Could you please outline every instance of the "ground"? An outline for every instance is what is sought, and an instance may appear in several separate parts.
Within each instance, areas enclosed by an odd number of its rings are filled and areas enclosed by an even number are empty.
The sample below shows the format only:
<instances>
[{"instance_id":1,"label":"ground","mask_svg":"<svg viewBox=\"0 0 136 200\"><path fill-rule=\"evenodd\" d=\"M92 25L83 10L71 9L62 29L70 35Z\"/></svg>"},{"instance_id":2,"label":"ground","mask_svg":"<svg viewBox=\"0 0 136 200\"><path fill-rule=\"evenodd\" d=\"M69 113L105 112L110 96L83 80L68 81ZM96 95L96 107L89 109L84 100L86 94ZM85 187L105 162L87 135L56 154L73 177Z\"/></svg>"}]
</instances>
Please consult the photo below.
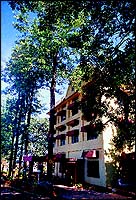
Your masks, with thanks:
<instances>
[{"instance_id":1,"label":"ground","mask_svg":"<svg viewBox=\"0 0 136 200\"><path fill-rule=\"evenodd\" d=\"M52 196L45 190L44 189L40 191L36 190L36 187L34 188L20 187L19 189L16 187L10 186L10 184L9 182L5 182L2 186L1 184L1 198L2 200L6 199L21 200L33 199L37 200L42 199L40 200L50 199L54 199L59 200L64 199L62 200L73 199L78 199L76 200L83 199L92 199L90 200L97 199L136 199L136 195L135 197L134 194L129 196L117 194L117 193L110 191L112 192L101 192L90 189L78 188L74 186L72 187L70 187L62 185L53 185L53 191Z\"/></svg>"}]
</instances>

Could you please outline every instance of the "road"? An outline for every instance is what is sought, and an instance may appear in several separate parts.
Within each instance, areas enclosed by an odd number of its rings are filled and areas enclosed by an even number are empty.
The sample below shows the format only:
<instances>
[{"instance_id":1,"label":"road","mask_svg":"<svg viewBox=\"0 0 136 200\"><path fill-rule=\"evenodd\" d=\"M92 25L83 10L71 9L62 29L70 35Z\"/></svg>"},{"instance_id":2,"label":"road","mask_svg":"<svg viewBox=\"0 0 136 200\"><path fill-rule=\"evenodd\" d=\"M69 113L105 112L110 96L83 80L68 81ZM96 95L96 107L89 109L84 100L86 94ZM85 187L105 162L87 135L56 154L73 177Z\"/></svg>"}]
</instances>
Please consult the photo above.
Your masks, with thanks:
<instances>
[{"instance_id":1,"label":"road","mask_svg":"<svg viewBox=\"0 0 136 200\"><path fill-rule=\"evenodd\" d=\"M78 200L82 199L87 200L101 199L101 200L105 199L109 200L110 199L121 199L123 200L134 199L136 198L121 195L113 193L109 193L107 192L105 193L99 192L92 190L79 189L79 190L74 188L61 185L56 185L56 186L54 185L55 190L59 200L61 199L66 200L71 199Z\"/></svg>"},{"instance_id":2,"label":"road","mask_svg":"<svg viewBox=\"0 0 136 200\"><path fill-rule=\"evenodd\" d=\"M53 198L51 198L45 195L41 195L28 192L23 192L25 191L18 190L9 186L1 186L1 200L38 200L48 200L52 199L57 200L64 200L73 199L78 200L82 199L86 200L88 199L92 200L97 199L108 199L106 200L113 199L125 199L123 200L135 199L135 198L124 196L118 194L110 193L104 193L98 192L91 190L90 191L84 190L77 190L70 188L64 188L60 187L59 190L57 188L57 196Z\"/></svg>"},{"instance_id":3,"label":"road","mask_svg":"<svg viewBox=\"0 0 136 200\"><path fill-rule=\"evenodd\" d=\"M44 200L51 199L51 198L39 195L36 195L32 193L26 192L21 191L10 187L11 186L7 186L5 187L1 186L1 197L0 199L3 200L32 200L30 199L35 200L41 200L39 199Z\"/></svg>"}]
</instances>

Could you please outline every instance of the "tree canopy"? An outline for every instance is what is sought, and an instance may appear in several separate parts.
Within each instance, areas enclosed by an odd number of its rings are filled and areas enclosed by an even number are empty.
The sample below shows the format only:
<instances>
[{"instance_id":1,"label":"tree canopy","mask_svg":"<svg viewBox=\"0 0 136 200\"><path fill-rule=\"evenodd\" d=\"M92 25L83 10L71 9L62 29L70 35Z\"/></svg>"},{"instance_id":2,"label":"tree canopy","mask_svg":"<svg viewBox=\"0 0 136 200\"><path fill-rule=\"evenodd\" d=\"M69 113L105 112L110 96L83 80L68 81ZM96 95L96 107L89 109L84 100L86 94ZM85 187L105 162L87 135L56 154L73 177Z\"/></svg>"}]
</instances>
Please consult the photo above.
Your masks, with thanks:
<instances>
[{"instance_id":1,"label":"tree canopy","mask_svg":"<svg viewBox=\"0 0 136 200\"><path fill-rule=\"evenodd\" d=\"M29 142L28 151L30 155L41 156L42 156L47 154L48 140L48 121L45 117L45 119L42 119L32 118L31 123L29 127L28 133L29 131Z\"/></svg>"}]
</instances>

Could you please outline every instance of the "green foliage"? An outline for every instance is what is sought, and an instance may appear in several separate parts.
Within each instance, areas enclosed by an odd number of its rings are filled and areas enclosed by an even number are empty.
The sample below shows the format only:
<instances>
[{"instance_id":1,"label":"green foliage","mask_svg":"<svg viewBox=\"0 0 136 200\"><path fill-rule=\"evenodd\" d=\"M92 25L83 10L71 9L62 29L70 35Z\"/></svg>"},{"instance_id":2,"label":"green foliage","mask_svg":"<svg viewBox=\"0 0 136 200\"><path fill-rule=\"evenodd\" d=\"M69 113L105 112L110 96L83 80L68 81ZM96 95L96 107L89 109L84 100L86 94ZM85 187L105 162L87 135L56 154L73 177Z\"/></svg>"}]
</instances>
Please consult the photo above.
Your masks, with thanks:
<instances>
[{"instance_id":1,"label":"green foliage","mask_svg":"<svg viewBox=\"0 0 136 200\"><path fill-rule=\"evenodd\" d=\"M5 106L2 105L1 122L1 156L6 158L9 159L10 152L12 143L12 139L13 131L14 122L16 111L16 109L14 105L15 101L15 99L7 99L6 104Z\"/></svg>"},{"instance_id":2,"label":"green foliage","mask_svg":"<svg viewBox=\"0 0 136 200\"><path fill-rule=\"evenodd\" d=\"M75 60L72 55L75 57L73 50L68 46L67 38L68 34L69 36L77 33L76 28L81 24L83 19L80 13L79 17L75 21L71 19L69 23L65 19L61 20L62 14L59 9L65 5L61 2L43 2L39 1L34 3L30 1L29 3L25 2L21 4L22 3L16 2L15 5L12 1L11 4L12 8L18 8L15 10L19 10L19 14L17 16L18 20L17 25L22 28L22 20L24 19L23 27L24 27L25 39L28 35L28 41L24 43L25 47L26 57L24 51L22 55L25 58L30 57L30 65L23 68L24 69L32 68L33 65L36 65L38 71L42 71L45 76L45 80L50 86L50 81L54 75L53 70L54 60L56 63L56 82L58 79L58 83L63 82L67 76L68 73L72 70ZM31 10L35 13L37 13L37 17L32 21L27 22L29 26L25 24L25 17ZM27 10L24 12L23 6L26 5ZM29 48L27 51L27 45ZM73 31L74 26L75 30Z\"/></svg>"},{"instance_id":3,"label":"green foliage","mask_svg":"<svg viewBox=\"0 0 136 200\"><path fill-rule=\"evenodd\" d=\"M115 147L115 149L119 151L123 150L123 148L127 147L129 151L130 150L133 149L133 148L135 144L135 124L133 120L129 119L129 120L125 121L127 120L118 120L117 123L118 133L113 139L113 143Z\"/></svg>"},{"instance_id":4,"label":"green foliage","mask_svg":"<svg viewBox=\"0 0 136 200\"><path fill-rule=\"evenodd\" d=\"M32 118L31 123L28 130L29 136L29 142L28 151L31 155L35 155L39 156L44 155L47 153L48 142L47 138L48 140L48 121L45 117L45 119L42 119Z\"/></svg>"},{"instance_id":5,"label":"green foliage","mask_svg":"<svg viewBox=\"0 0 136 200\"><path fill-rule=\"evenodd\" d=\"M102 114L104 114L102 109L101 108L101 103L102 105L101 101L102 95L103 94L99 87L98 85L97 87L97 83L96 85L93 79L92 81L91 81L87 84L85 84L82 88L82 95L81 108L83 113L85 117L88 121L91 120L96 120L97 117L101 118L102 116Z\"/></svg>"},{"instance_id":6,"label":"green foliage","mask_svg":"<svg viewBox=\"0 0 136 200\"><path fill-rule=\"evenodd\" d=\"M125 120L128 121L128 115L132 119L134 116L134 107L135 101L132 94L134 94L135 70L135 61L134 57L135 53L135 44L134 27L135 19L134 15L135 11L134 4L132 1L118 1L118 4L114 1L107 2L103 1L99 1L99 3L94 1L88 2L88 6L86 9L84 6L87 5L87 0L83 7L85 10L84 15L86 16L83 27L81 27L79 36L78 37L78 43L76 47L81 55L80 59L79 70L74 71L73 75L73 79L77 80L72 82L73 85L81 85L81 81L90 82L91 80L92 87L85 88L87 92L85 92L84 87L82 91L83 95L83 103L81 104L82 110L87 120L94 120L96 121L98 117L101 118L102 114L108 117L113 122L117 121L119 115L125 115ZM114 138L115 145L118 149L123 148L124 144L126 144L130 147L134 146L135 138L134 124L132 124L131 129L125 121L123 127L119 127L118 136ZM117 102L123 109L117 111L116 115L112 109L112 113L108 111L108 107L105 103L101 103L101 96L107 94L108 96L117 98ZM123 83L125 85L130 89L125 89L122 94L121 88ZM94 113L98 113L95 116Z\"/></svg>"}]
</instances>

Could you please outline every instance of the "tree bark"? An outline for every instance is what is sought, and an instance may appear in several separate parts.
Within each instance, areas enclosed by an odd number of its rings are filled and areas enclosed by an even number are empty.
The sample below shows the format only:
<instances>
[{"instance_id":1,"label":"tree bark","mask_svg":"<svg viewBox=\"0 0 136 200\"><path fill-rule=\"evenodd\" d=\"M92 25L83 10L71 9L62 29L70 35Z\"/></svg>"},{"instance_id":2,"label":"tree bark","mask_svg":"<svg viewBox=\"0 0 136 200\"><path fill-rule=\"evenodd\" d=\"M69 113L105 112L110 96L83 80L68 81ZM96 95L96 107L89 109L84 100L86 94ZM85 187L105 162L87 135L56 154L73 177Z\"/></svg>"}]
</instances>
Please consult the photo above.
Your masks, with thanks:
<instances>
[{"instance_id":1,"label":"tree bark","mask_svg":"<svg viewBox=\"0 0 136 200\"><path fill-rule=\"evenodd\" d=\"M14 130L13 132L12 139L11 150L10 157L9 166L9 170L8 177L10 177L12 173L13 162L12 164L13 160L13 156L14 144Z\"/></svg>"},{"instance_id":2,"label":"tree bark","mask_svg":"<svg viewBox=\"0 0 136 200\"><path fill-rule=\"evenodd\" d=\"M50 114L49 127L48 144L48 154L47 171L47 176L49 181L52 182L52 178L53 162L53 144L54 128L54 115L55 99L55 94L56 80L56 76L57 60L57 55L55 55L53 59L53 71L50 90Z\"/></svg>"},{"instance_id":3,"label":"tree bark","mask_svg":"<svg viewBox=\"0 0 136 200\"><path fill-rule=\"evenodd\" d=\"M17 156L18 148L19 139L21 128L21 123L22 111L23 107L22 109L23 100L25 99L21 98L20 91L19 94L17 104L17 117L16 132L16 138L15 147L14 156L13 165L13 169L15 169Z\"/></svg>"},{"instance_id":4,"label":"tree bark","mask_svg":"<svg viewBox=\"0 0 136 200\"><path fill-rule=\"evenodd\" d=\"M18 113L18 107L17 105L15 117L13 128L12 132L13 130L12 143L11 152L10 157L9 168L9 172L8 176L10 177L12 173L12 177L13 175L13 169L16 161L15 160L14 144L14 140L16 136L17 130L17 123L18 119L17 121ZM14 155L14 160L13 158ZM16 149L15 150L16 152Z\"/></svg>"},{"instance_id":5,"label":"tree bark","mask_svg":"<svg viewBox=\"0 0 136 200\"><path fill-rule=\"evenodd\" d=\"M29 100L30 100L28 104L28 96L27 99L28 111L27 115L27 119L25 120L27 120L27 124L26 125L24 134L25 142L24 146L25 150L25 155L28 155L28 142L29 144L28 138L29 140L28 133L28 129L30 125L32 110L32 105L33 97L33 93L34 91L32 87L32 90L29 96ZM26 172L27 165L26 167L26 163L24 160L24 169Z\"/></svg>"}]
</instances>

